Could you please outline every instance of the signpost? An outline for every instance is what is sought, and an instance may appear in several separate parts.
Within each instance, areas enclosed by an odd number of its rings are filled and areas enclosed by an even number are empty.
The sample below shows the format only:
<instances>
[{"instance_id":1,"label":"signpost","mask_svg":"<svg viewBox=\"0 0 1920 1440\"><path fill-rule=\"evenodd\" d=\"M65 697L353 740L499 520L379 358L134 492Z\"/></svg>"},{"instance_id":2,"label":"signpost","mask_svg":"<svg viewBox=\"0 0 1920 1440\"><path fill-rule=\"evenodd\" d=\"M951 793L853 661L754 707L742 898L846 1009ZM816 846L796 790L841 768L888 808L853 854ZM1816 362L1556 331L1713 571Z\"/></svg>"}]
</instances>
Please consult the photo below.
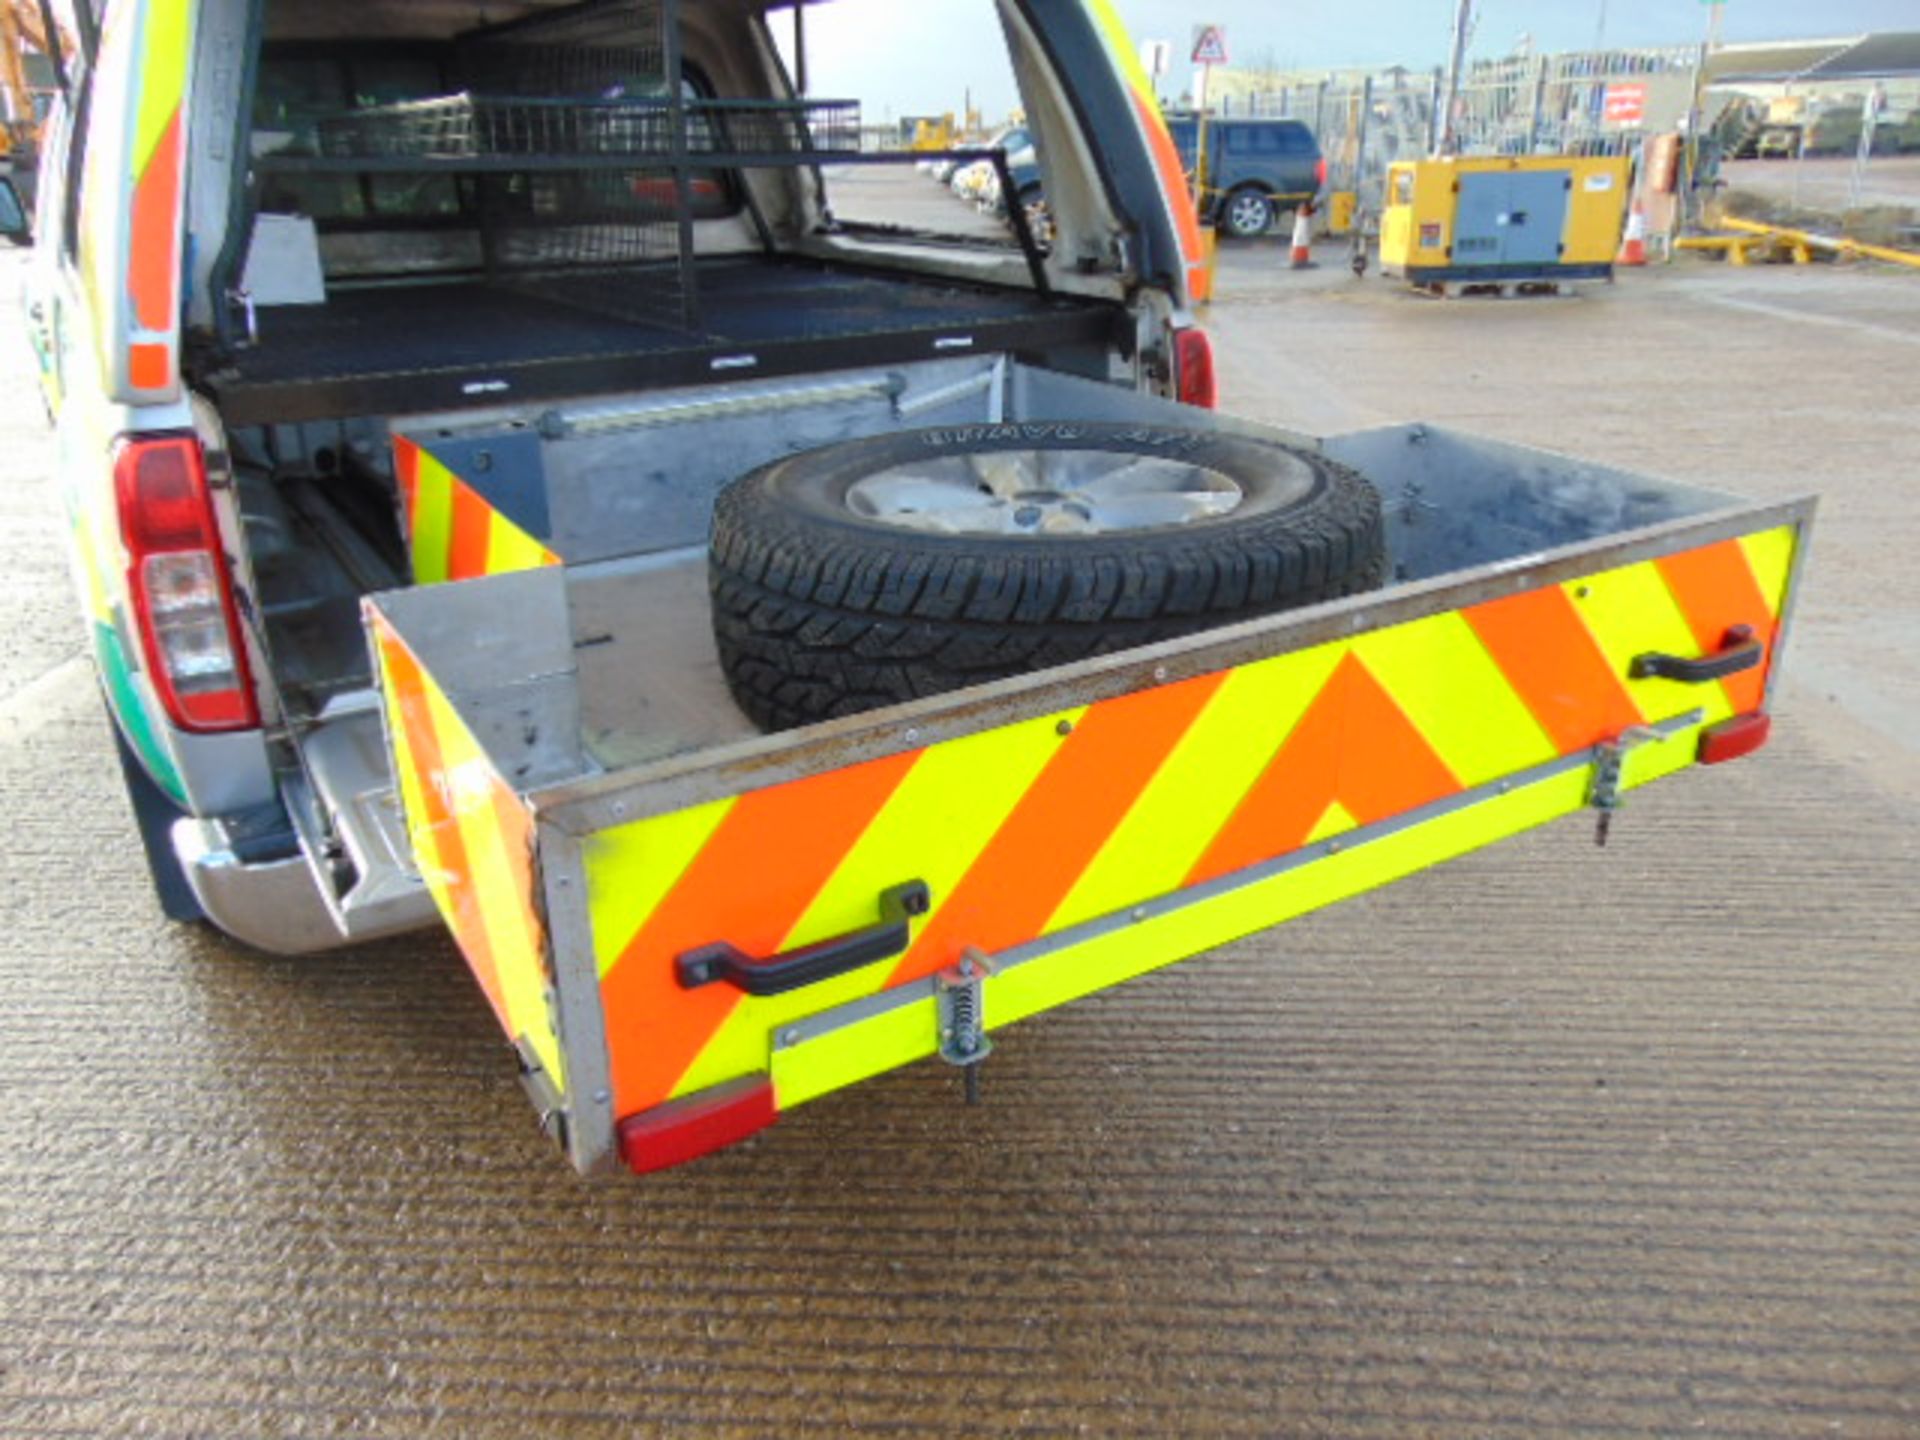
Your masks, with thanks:
<instances>
[{"instance_id":1,"label":"signpost","mask_svg":"<svg viewBox=\"0 0 1920 1440\"><path fill-rule=\"evenodd\" d=\"M1195 96L1196 122L1196 154L1193 180L1195 204L1205 214L1205 185L1207 142L1207 108L1209 96L1211 68L1215 65L1229 63L1224 26L1213 24L1201 24L1194 27L1191 60L1200 70Z\"/></svg>"},{"instance_id":2,"label":"signpost","mask_svg":"<svg viewBox=\"0 0 1920 1440\"><path fill-rule=\"evenodd\" d=\"M1161 82L1171 69L1173 47L1171 41L1152 39L1143 42L1141 46L1141 63L1150 78L1155 98L1159 99Z\"/></svg>"},{"instance_id":3,"label":"signpost","mask_svg":"<svg viewBox=\"0 0 1920 1440\"><path fill-rule=\"evenodd\" d=\"M1209 97L1211 68L1215 65L1226 65L1228 60L1224 26L1203 23L1194 27L1191 60L1201 70L1196 90L1196 109L1205 112Z\"/></svg>"}]
</instances>

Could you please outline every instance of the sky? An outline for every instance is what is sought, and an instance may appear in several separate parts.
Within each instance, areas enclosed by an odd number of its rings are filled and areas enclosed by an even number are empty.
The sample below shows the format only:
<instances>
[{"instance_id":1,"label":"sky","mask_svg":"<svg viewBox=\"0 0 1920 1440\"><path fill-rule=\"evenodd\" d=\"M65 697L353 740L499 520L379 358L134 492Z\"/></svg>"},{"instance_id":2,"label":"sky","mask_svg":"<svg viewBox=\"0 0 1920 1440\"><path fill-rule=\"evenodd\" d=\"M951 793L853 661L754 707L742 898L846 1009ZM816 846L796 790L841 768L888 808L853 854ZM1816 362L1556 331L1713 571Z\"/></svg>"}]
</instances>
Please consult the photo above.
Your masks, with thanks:
<instances>
[{"instance_id":1,"label":"sky","mask_svg":"<svg viewBox=\"0 0 1920 1440\"><path fill-rule=\"evenodd\" d=\"M817 95L861 98L869 123L904 115L959 111L968 88L991 117L1013 105L1013 90L988 0L833 0L808 14L811 90ZM1115 0L1136 42L1155 37L1173 42L1177 62L1163 89L1171 95L1188 88L1192 28L1202 22L1224 25L1231 60L1241 63L1271 62L1283 68L1426 67L1445 62L1457 0ZM1695 43L1704 38L1709 8L1695 0L1478 0L1471 55L1507 54L1527 34L1538 52L1592 48L1603 21L1606 45L1627 47ZM1920 27L1920 0L1726 0L1721 36L1728 41L1798 39Z\"/></svg>"}]
</instances>

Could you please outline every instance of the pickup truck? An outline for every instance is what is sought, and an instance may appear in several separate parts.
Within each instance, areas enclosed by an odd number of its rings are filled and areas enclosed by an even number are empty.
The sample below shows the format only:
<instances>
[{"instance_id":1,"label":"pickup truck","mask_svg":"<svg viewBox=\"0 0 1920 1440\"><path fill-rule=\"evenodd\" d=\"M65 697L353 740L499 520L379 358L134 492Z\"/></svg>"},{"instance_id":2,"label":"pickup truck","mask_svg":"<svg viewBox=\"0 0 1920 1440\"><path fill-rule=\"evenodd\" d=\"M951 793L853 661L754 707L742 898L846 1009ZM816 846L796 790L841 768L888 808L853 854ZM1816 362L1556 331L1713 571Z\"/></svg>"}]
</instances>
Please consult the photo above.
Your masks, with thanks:
<instances>
[{"instance_id":1,"label":"pickup truck","mask_svg":"<svg viewBox=\"0 0 1920 1440\"><path fill-rule=\"evenodd\" d=\"M1326 167L1316 138L1304 123L1295 119L1206 116L1204 161L1200 152L1200 118L1195 112L1176 112L1168 116L1169 128L1188 174L1197 176L1202 219L1238 239L1252 239L1266 233L1280 212L1313 202L1326 183Z\"/></svg>"},{"instance_id":2,"label":"pickup truck","mask_svg":"<svg viewBox=\"0 0 1920 1440\"><path fill-rule=\"evenodd\" d=\"M793 1107L935 1054L972 1077L1014 1021L1564 815L1609 818L1633 788L1761 745L1813 503L1766 504L1413 423L1318 439L1215 413L1212 350L1189 310L1206 270L1179 155L1109 0L992 0L1045 178L1053 244L983 238L855 218L854 196L920 157L863 151L855 108L811 95L777 45L823 8L741 0L451 3L213 0L82 1L72 67L51 123L27 313L55 426L55 465L80 598L133 809L163 909L262 949L296 954L444 924L490 1003L543 1126L580 1171L660 1169L745 1138Z\"/></svg>"}]
</instances>

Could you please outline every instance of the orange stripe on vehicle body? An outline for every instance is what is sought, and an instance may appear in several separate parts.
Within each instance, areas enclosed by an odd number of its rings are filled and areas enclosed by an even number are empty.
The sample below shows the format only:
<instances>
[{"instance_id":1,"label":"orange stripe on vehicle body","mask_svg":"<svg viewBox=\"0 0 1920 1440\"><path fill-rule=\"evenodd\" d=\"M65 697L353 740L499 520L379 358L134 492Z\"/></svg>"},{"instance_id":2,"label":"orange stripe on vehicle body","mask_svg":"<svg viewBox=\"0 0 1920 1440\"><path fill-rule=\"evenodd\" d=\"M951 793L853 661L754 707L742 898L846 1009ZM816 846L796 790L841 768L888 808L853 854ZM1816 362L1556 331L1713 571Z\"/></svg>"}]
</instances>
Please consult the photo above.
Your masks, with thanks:
<instances>
[{"instance_id":1,"label":"orange stripe on vehicle body","mask_svg":"<svg viewBox=\"0 0 1920 1440\"><path fill-rule=\"evenodd\" d=\"M887 983L894 986L936 972L956 962L967 946L992 952L1036 937L1227 676L1222 672L1106 700L1091 706L947 900L936 896L936 909Z\"/></svg>"},{"instance_id":2,"label":"orange stripe on vehicle body","mask_svg":"<svg viewBox=\"0 0 1920 1440\"><path fill-rule=\"evenodd\" d=\"M129 259L128 287L136 325L150 333L167 333L176 321L179 259L179 207L182 136L181 117L176 110L134 187L131 199L132 244Z\"/></svg>"},{"instance_id":3,"label":"orange stripe on vehicle body","mask_svg":"<svg viewBox=\"0 0 1920 1440\"><path fill-rule=\"evenodd\" d=\"M460 834L462 869L450 882L465 900L472 928L457 927L455 933L463 948L482 945L495 980L495 1008L508 1039L526 1042L555 1086L564 1090L565 1077L549 1001L549 969L546 962L544 930L533 908L530 822L515 796L506 788L470 730L443 693L431 688L427 700L438 740L449 809Z\"/></svg>"},{"instance_id":4,"label":"orange stripe on vehicle body","mask_svg":"<svg viewBox=\"0 0 1920 1440\"><path fill-rule=\"evenodd\" d=\"M417 445L404 437L395 437L393 444L396 480L400 495L405 533L412 538L415 526L421 452Z\"/></svg>"},{"instance_id":5,"label":"orange stripe on vehicle body","mask_svg":"<svg viewBox=\"0 0 1920 1440\"><path fill-rule=\"evenodd\" d=\"M1349 651L1280 747L1273 759L1189 875L1188 884L1199 883L1299 849L1336 801L1357 824L1373 823L1461 790L1460 782L1357 656Z\"/></svg>"},{"instance_id":6,"label":"orange stripe on vehicle body","mask_svg":"<svg viewBox=\"0 0 1920 1440\"><path fill-rule=\"evenodd\" d=\"M130 204L130 244L127 280L133 334L165 339L131 339L127 356L128 384L137 390L155 392L171 389L175 378L172 334L177 323L179 304L181 155L183 140L180 116L177 109L133 188Z\"/></svg>"},{"instance_id":7,"label":"orange stripe on vehicle body","mask_svg":"<svg viewBox=\"0 0 1920 1440\"><path fill-rule=\"evenodd\" d=\"M1196 303L1210 299L1210 277L1204 262L1204 248L1197 214L1177 148L1155 102L1149 97L1136 93L1132 98L1175 224L1183 254L1190 300Z\"/></svg>"},{"instance_id":8,"label":"orange stripe on vehicle body","mask_svg":"<svg viewBox=\"0 0 1920 1440\"><path fill-rule=\"evenodd\" d=\"M447 580L454 581L479 577L487 574L487 558L492 510L475 492L456 478L452 480L452 519L446 570Z\"/></svg>"},{"instance_id":9,"label":"orange stripe on vehicle body","mask_svg":"<svg viewBox=\"0 0 1920 1440\"><path fill-rule=\"evenodd\" d=\"M423 868L431 855L434 870L426 876L440 910L503 1028L511 1032L509 1014L496 968L461 829L452 804L452 793L441 742L435 725L426 676L405 644L389 634L380 647L386 690L397 713L417 775L420 810L407 816L410 837Z\"/></svg>"},{"instance_id":10,"label":"orange stripe on vehicle body","mask_svg":"<svg viewBox=\"0 0 1920 1440\"><path fill-rule=\"evenodd\" d=\"M1621 676L1617 676L1565 589L1549 586L1472 606L1461 613L1517 693L1548 735L1562 756L1614 737L1644 720Z\"/></svg>"},{"instance_id":11,"label":"orange stripe on vehicle body","mask_svg":"<svg viewBox=\"0 0 1920 1440\"><path fill-rule=\"evenodd\" d=\"M1744 714L1761 708L1767 666L1771 661L1775 630L1774 607L1763 594L1738 540L1729 541L1658 559L1655 564L1684 615L1703 656L1720 651L1727 631L1737 625L1749 626L1767 649L1760 665L1717 682L1734 714Z\"/></svg>"},{"instance_id":12,"label":"orange stripe on vehicle body","mask_svg":"<svg viewBox=\"0 0 1920 1440\"><path fill-rule=\"evenodd\" d=\"M686 991L678 984L674 959L684 951L724 940L756 959L778 953L779 947L919 757L916 750L743 795L737 800L661 903L648 916L602 979L616 1114L624 1117L670 1097L680 1078L731 1014L740 993L722 981Z\"/></svg>"},{"instance_id":13,"label":"orange stripe on vehicle body","mask_svg":"<svg viewBox=\"0 0 1920 1440\"><path fill-rule=\"evenodd\" d=\"M172 352L167 344L142 342L130 345L128 355L128 376L130 385L143 390L163 390L172 383Z\"/></svg>"}]
</instances>

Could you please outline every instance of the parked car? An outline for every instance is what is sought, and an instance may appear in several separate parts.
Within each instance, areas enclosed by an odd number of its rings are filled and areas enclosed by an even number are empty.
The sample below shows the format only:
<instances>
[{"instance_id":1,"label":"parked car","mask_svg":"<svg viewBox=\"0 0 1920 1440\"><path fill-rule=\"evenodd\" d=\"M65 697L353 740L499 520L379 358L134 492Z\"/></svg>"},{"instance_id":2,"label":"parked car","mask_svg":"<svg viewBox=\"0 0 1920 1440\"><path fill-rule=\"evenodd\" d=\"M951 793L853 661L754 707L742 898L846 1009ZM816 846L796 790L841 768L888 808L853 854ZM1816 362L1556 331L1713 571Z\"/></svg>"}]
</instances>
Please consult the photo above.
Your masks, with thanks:
<instances>
[{"instance_id":1,"label":"parked car","mask_svg":"<svg viewBox=\"0 0 1920 1440\"><path fill-rule=\"evenodd\" d=\"M991 167L979 160L949 158L934 163L930 172L935 180L948 185L960 198L972 198L973 184L962 177L990 171ZM955 147L959 151L984 155L996 149L1012 151L1032 146L1031 131L1026 126L1008 126L984 141L967 142Z\"/></svg>"},{"instance_id":2,"label":"parked car","mask_svg":"<svg viewBox=\"0 0 1920 1440\"><path fill-rule=\"evenodd\" d=\"M1202 219L1235 238L1248 239L1263 235L1281 212L1312 202L1325 184L1326 168L1317 142L1305 123L1290 119L1207 117L1205 171L1199 176ZM1168 125L1186 171L1193 176L1199 161L1199 117L1190 111L1169 114Z\"/></svg>"},{"instance_id":3,"label":"parked car","mask_svg":"<svg viewBox=\"0 0 1920 1440\"><path fill-rule=\"evenodd\" d=\"M1009 156L1008 169L1013 188L1014 202L1021 207L1030 232L1042 253L1050 253L1054 242L1054 222L1045 195L1043 175L1035 151L1030 148ZM1004 216L1009 212L1006 195L994 194L993 199L995 212Z\"/></svg>"}]
</instances>

